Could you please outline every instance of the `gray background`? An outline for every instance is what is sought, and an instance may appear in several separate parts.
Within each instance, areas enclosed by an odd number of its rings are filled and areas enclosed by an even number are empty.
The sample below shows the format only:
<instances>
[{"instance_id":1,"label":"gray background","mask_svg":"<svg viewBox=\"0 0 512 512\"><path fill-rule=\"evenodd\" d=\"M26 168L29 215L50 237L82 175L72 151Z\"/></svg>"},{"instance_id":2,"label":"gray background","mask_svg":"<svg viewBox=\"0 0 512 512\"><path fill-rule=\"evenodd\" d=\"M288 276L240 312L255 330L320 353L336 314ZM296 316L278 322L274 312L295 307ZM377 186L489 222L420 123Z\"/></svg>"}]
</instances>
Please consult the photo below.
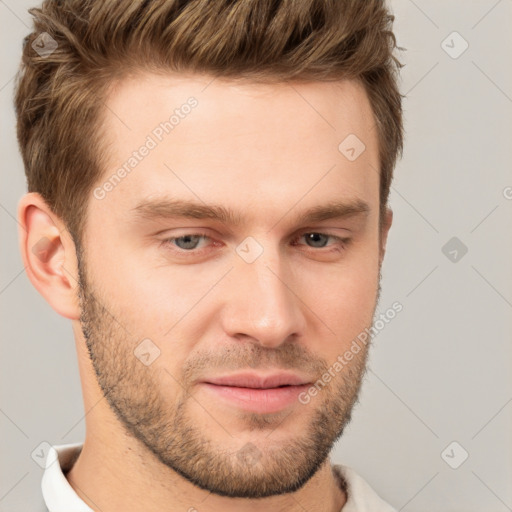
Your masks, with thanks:
<instances>
[{"instance_id":1,"label":"gray background","mask_svg":"<svg viewBox=\"0 0 512 512\"><path fill-rule=\"evenodd\" d=\"M384 499L403 511L512 511L512 335L512 187L512 136L511 0L446 1L395 0L390 3L396 16L395 32L403 51L402 89L405 99L406 149L397 167L390 197L394 216L384 267L380 311L385 311L398 299L404 310L375 337L368 375L350 425L334 449L332 460L355 468ZM0 0L2 61L0 71L2 183L0 198L1 248L0 301L1 314L0 511L28 510L43 473L29 455L42 442L60 444L84 441L84 413L71 324L56 314L28 281L19 253L16 216L17 202L25 190L25 180L15 136L12 101L13 79L20 57L22 39L31 23L26 9L35 4L31 1ZM453 262L442 249L453 236L468 249ZM460 461L464 449L470 456L457 470L450 467ZM464 42L455 31L470 45L460 56Z\"/></svg>"}]
</instances>

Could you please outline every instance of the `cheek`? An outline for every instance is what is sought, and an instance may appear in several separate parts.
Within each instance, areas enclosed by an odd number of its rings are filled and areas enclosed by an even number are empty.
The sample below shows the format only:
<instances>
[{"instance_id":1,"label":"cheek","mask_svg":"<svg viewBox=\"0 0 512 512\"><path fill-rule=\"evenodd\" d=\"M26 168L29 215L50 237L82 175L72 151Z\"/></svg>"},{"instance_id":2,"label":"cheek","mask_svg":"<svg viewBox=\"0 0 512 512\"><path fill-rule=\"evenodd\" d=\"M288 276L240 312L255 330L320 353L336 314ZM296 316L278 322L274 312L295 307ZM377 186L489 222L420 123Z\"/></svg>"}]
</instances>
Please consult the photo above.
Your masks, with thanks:
<instances>
[{"instance_id":1,"label":"cheek","mask_svg":"<svg viewBox=\"0 0 512 512\"><path fill-rule=\"evenodd\" d=\"M216 294L226 283L213 290L232 265L230 260L211 261L198 265L174 265L168 262L160 255L156 257L149 251L143 254L123 247L121 239L117 245L106 237L90 245L92 251L90 258L95 280L111 308L111 312L136 339L150 338L163 350L172 343L175 361L183 359L200 339L201 331L204 335L205 319L215 308ZM321 263L298 259L291 260L288 275L290 287L317 316L311 316L310 321L314 324L318 323L318 317L340 338L347 343L369 325L374 310L378 281L378 255L376 237L370 242L367 238L345 258L336 263Z\"/></svg>"},{"instance_id":2,"label":"cheek","mask_svg":"<svg viewBox=\"0 0 512 512\"><path fill-rule=\"evenodd\" d=\"M349 344L360 333L371 324L376 304L379 275L377 259L369 252L367 257L361 254L357 257L357 262L351 262L325 273L322 278L319 286L303 288L307 291L307 301L305 301L322 320L334 333L340 344Z\"/></svg>"},{"instance_id":3,"label":"cheek","mask_svg":"<svg viewBox=\"0 0 512 512\"><path fill-rule=\"evenodd\" d=\"M112 313L132 336L136 340L150 339L161 351L156 365L165 367L174 375L172 368L179 369L204 332L204 322L205 308L208 304L209 291L227 270L221 266L206 266L200 270L191 266L176 266L166 265L160 262L158 266L150 264L142 265L140 259L128 254L112 267L110 271L102 270L103 279L98 276L102 283L102 295L106 297L113 310Z\"/></svg>"}]
</instances>

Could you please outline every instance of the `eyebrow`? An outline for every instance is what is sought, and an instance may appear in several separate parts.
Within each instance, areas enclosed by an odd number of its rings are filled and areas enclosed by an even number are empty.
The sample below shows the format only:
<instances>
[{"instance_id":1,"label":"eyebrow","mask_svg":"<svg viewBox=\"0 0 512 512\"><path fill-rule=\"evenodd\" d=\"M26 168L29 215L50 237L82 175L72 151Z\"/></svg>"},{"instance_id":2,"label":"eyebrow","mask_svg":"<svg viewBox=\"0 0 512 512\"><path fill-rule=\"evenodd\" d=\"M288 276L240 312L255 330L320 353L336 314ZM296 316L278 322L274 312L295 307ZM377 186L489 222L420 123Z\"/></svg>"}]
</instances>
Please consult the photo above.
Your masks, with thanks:
<instances>
[{"instance_id":1,"label":"eyebrow","mask_svg":"<svg viewBox=\"0 0 512 512\"><path fill-rule=\"evenodd\" d=\"M244 219L241 214L221 205L204 203L188 200L165 198L142 199L131 211L136 220L152 220L182 218L195 219L211 219L232 226L244 224ZM294 219L297 224L304 224L333 219L340 219L357 216L367 217L371 210L369 204L358 198L342 201L331 201L308 209L296 215Z\"/></svg>"}]
</instances>

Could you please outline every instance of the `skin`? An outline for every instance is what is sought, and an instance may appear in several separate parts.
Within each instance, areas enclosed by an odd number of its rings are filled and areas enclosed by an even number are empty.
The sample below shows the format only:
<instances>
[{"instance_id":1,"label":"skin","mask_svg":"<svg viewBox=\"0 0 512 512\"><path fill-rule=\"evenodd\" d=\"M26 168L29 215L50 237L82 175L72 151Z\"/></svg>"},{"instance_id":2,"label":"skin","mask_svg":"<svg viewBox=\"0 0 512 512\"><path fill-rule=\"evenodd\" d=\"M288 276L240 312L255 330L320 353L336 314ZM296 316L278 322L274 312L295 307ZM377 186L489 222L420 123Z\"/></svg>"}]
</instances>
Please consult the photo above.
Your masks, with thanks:
<instances>
[{"instance_id":1,"label":"skin","mask_svg":"<svg viewBox=\"0 0 512 512\"><path fill-rule=\"evenodd\" d=\"M367 95L360 84L350 81L262 85L232 82L199 75L143 74L118 82L108 98L102 122L108 136L108 163L100 187L171 113L193 95L199 103L103 200L90 196L81 254L63 223L36 193L26 194L19 203L20 247L29 278L57 313L72 320L85 405L86 437L83 449L67 478L78 495L94 510L109 511L295 511L340 511L347 499L332 473L329 453L350 419L366 367L368 344L307 405L297 402L274 414L247 413L232 404L213 399L199 382L203 379L245 370L263 373L285 369L317 381L363 330L371 327L380 291L380 271L393 212L386 210L383 232L379 233L379 169L377 132ZM232 226L212 219L135 218L133 208L142 200L165 196L230 207L244 220ZM295 220L306 209L333 201L349 201L357 198L369 204L369 214L304 224ZM367 149L354 161L349 161L337 147L352 132L363 141ZM235 251L249 235L259 243L264 252L250 264ZM151 364L145 366L133 353L144 338L161 352ZM190 243L163 240L199 232L208 234ZM43 239L49 240L46 253L37 255L31 249ZM304 233L330 234L311 242ZM343 247L335 236L352 239Z\"/></svg>"}]
</instances>

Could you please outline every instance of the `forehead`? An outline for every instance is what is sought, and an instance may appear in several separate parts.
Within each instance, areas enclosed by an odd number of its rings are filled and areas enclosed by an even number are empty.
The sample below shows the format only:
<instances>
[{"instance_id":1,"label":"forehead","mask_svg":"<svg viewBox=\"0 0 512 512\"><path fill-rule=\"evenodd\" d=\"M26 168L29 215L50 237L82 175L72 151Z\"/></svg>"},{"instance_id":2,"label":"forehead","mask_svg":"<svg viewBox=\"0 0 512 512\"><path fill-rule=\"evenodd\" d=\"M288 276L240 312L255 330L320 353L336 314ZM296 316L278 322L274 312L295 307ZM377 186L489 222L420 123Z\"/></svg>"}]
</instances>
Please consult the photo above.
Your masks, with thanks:
<instances>
[{"instance_id":1,"label":"forehead","mask_svg":"<svg viewBox=\"0 0 512 512\"><path fill-rule=\"evenodd\" d=\"M102 121L108 141L107 168L97 185L101 186L117 173L121 179L115 179L99 208L127 211L146 198L164 193L174 197L228 204L234 208L265 212L272 204L288 208L300 201L304 207L316 205L318 199L330 201L342 198L357 198L369 203L378 201L378 147L377 132L370 104L363 86L355 81L319 82L297 82L270 84L231 81L204 75L151 74L142 73L116 83L106 101Z\"/></svg>"}]
</instances>

